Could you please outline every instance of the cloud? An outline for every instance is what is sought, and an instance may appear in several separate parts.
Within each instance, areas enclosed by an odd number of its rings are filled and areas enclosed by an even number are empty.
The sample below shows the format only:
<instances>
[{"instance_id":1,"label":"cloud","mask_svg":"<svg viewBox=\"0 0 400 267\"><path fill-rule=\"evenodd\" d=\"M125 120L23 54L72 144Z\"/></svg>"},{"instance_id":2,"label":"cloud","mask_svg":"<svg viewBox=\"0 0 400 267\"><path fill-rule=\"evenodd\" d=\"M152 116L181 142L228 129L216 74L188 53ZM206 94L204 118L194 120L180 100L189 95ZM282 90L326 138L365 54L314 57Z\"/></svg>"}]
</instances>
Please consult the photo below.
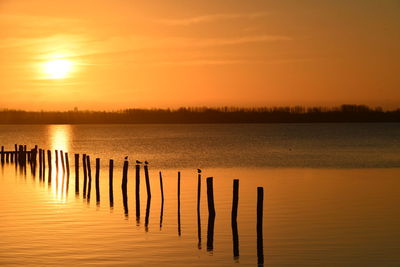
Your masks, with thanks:
<instances>
[{"instance_id":1,"label":"cloud","mask_svg":"<svg viewBox=\"0 0 400 267\"><path fill-rule=\"evenodd\" d=\"M223 14L225 13L217 14L211 14L191 17L187 18L175 19L158 19L154 21L167 25L172 26L185 26L195 24L211 22L219 21L223 20L242 19L254 19L263 17L267 16L268 13L264 12L259 12L257 13L232 14Z\"/></svg>"}]
</instances>

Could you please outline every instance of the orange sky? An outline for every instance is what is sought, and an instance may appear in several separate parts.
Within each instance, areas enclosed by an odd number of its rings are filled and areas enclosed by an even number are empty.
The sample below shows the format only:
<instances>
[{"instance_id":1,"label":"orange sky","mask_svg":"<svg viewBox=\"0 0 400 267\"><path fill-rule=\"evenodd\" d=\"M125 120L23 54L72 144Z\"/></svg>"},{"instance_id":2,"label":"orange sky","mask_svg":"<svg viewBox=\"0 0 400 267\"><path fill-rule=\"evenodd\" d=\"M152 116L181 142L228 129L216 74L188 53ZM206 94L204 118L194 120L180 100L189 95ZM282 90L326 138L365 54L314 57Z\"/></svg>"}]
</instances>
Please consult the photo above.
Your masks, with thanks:
<instances>
[{"instance_id":1,"label":"orange sky","mask_svg":"<svg viewBox=\"0 0 400 267\"><path fill-rule=\"evenodd\" d=\"M245 106L284 105L336 105L346 103L377 105L392 108L400 106L400 0L311 1L221 0L217 1L167 0L130 1L126 0L81 0L0 0L0 108L20 108L32 110L49 109L117 109L136 107L218 106L225 105ZM66 77L50 79L44 74L43 65L55 59L67 60L73 65Z\"/></svg>"}]
</instances>

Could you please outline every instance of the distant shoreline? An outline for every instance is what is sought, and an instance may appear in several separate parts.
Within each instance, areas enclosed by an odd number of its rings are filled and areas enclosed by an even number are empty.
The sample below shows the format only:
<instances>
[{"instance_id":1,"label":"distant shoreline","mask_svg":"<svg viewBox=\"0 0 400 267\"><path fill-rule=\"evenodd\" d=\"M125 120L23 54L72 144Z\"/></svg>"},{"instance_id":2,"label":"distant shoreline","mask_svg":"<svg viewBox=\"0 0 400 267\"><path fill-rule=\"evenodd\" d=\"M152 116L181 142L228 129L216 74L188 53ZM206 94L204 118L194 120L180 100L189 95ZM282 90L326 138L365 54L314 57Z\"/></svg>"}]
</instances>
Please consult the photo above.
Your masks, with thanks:
<instances>
[{"instance_id":1,"label":"distant shoreline","mask_svg":"<svg viewBox=\"0 0 400 267\"><path fill-rule=\"evenodd\" d=\"M363 105L342 105L334 108L318 107L312 107L308 108L299 106L291 107L273 107L251 108L226 107L218 108L195 107L174 109L129 109L118 111L77 111L79 110L58 112L50 111L33 111L11 110L5 109L0 111L0 124L110 124L203 124L226 123L337 123L400 122L400 108L393 110L385 111L380 108L373 108Z\"/></svg>"}]
</instances>

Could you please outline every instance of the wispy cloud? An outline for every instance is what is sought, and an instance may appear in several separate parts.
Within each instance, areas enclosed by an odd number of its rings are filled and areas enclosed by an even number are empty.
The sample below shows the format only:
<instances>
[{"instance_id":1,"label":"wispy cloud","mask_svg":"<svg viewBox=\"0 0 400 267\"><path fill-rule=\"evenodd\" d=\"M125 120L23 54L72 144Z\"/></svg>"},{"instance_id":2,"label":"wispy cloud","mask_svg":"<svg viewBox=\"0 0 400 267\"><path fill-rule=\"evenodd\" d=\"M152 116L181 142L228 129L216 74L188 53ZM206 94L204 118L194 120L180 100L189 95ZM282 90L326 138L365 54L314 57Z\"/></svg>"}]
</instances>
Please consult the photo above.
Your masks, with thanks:
<instances>
[{"instance_id":1,"label":"wispy cloud","mask_svg":"<svg viewBox=\"0 0 400 267\"><path fill-rule=\"evenodd\" d=\"M219 21L223 20L244 19L254 19L264 17L268 15L268 13L264 12L259 12L255 13L232 14L220 13L222 14L210 14L186 18L174 19L157 19L156 22L157 22L171 26L185 26L195 24L211 22Z\"/></svg>"}]
</instances>

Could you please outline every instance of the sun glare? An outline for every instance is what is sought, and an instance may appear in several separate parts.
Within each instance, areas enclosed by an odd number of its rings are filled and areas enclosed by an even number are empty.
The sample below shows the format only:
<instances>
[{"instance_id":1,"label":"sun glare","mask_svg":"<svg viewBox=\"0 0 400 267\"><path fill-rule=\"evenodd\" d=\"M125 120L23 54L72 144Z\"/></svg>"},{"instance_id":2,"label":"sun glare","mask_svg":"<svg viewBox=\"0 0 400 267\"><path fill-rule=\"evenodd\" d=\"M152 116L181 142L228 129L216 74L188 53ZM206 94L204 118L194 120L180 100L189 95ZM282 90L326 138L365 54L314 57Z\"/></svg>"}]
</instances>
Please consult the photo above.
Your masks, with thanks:
<instances>
[{"instance_id":1,"label":"sun glare","mask_svg":"<svg viewBox=\"0 0 400 267\"><path fill-rule=\"evenodd\" d=\"M53 60L45 62L43 66L43 70L45 74L46 74L48 79L59 79L68 77L68 75L72 70L73 66L73 62L69 60L61 59L56 59L58 60Z\"/></svg>"}]
</instances>

